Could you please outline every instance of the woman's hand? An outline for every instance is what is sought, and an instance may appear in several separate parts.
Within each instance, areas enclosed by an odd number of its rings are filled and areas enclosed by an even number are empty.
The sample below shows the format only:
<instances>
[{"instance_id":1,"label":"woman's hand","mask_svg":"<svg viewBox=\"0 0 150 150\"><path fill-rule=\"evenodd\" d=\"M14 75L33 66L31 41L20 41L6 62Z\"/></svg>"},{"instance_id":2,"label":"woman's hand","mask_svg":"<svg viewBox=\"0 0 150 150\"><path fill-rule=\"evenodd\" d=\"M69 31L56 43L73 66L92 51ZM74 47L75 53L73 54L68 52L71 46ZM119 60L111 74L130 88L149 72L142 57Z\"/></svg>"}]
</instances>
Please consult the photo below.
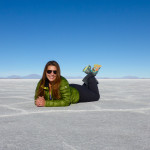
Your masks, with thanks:
<instances>
[{"instance_id":1,"label":"woman's hand","mask_svg":"<svg viewBox=\"0 0 150 150\"><path fill-rule=\"evenodd\" d=\"M43 96L42 97L40 96L36 99L35 103L37 107L41 107L45 106L45 100Z\"/></svg>"}]
</instances>

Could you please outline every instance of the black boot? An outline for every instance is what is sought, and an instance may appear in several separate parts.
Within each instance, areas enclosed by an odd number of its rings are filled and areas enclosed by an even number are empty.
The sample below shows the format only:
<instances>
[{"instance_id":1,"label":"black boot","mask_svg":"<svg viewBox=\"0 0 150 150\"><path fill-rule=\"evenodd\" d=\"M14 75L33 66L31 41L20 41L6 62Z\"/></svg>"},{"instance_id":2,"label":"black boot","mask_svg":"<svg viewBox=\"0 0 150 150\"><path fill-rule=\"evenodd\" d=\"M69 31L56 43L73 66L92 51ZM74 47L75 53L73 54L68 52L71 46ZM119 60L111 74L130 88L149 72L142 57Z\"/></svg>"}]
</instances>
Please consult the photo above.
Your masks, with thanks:
<instances>
[{"instance_id":1,"label":"black boot","mask_svg":"<svg viewBox=\"0 0 150 150\"><path fill-rule=\"evenodd\" d=\"M94 73L90 73L88 74L84 77L82 81L88 86L88 79L91 77L96 77L92 74ZM99 83L96 78L95 78L97 82L97 85Z\"/></svg>"}]
</instances>

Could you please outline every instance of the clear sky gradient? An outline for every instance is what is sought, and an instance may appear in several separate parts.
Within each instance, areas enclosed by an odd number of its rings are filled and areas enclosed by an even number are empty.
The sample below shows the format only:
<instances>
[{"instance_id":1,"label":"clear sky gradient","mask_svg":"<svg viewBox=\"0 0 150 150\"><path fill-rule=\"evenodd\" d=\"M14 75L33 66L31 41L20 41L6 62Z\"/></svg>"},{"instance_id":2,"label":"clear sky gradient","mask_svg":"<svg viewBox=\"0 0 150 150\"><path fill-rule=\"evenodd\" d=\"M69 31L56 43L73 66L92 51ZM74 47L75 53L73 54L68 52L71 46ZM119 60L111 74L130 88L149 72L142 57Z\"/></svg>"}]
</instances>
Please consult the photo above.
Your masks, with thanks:
<instances>
[{"instance_id":1,"label":"clear sky gradient","mask_svg":"<svg viewBox=\"0 0 150 150\"><path fill-rule=\"evenodd\" d=\"M84 76L82 69L89 64L92 66L96 63L102 65L102 67L97 77L111 77L134 76L149 78L150 76L150 0L0 0L0 73L0 77L5 77L11 75L17 75L24 76L30 74L37 74L42 75L45 64L50 60L55 60L60 64L61 70L63 76Z\"/></svg>"}]
</instances>

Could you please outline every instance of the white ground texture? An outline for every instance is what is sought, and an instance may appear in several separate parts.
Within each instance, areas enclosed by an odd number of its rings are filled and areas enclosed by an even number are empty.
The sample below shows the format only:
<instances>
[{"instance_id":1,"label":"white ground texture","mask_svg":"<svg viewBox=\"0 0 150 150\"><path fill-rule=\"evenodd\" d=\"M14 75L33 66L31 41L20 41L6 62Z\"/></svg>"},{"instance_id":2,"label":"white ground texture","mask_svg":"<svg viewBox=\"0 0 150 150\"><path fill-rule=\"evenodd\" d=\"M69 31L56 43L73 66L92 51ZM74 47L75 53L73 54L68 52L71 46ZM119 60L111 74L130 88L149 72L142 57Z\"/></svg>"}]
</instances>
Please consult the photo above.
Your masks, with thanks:
<instances>
[{"instance_id":1,"label":"white ground texture","mask_svg":"<svg viewBox=\"0 0 150 150\"><path fill-rule=\"evenodd\" d=\"M0 150L150 150L150 79L99 79L99 84L98 84L101 96L100 101L94 102L73 104L67 107L36 107L34 104L34 93L38 80L36 79L1 79L0 82ZM68 79L69 83L83 84L81 79Z\"/></svg>"}]
</instances>

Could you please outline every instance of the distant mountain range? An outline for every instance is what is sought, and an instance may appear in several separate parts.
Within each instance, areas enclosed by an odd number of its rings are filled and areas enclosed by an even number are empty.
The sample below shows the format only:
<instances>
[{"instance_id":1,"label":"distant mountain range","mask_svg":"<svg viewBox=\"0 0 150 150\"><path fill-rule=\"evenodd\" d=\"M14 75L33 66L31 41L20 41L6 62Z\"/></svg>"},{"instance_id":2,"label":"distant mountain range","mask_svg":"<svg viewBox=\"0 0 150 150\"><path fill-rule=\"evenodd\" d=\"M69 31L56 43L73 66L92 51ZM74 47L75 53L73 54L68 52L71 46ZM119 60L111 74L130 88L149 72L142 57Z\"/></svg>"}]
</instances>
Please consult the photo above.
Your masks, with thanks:
<instances>
[{"instance_id":1,"label":"distant mountain range","mask_svg":"<svg viewBox=\"0 0 150 150\"><path fill-rule=\"evenodd\" d=\"M30 74L26 76L23 76L13 75L6 77L0 77L0 79L39 79L42 77L40 75L36 74ZM126 76L122 77L118 78L120 77L116 78L106 77L97 77L97 79L146 79L146 78L140 78L136 76ZM78 76L73 76L75 77L69 76L65 76L65 78L70 79L81 79L84 77ZM150 78L147 78L147 80L148 79Z\"/></svg>"},{"instance_id":2,"label":"distant mountain range","mask_svg":"<svg viewBox=\"0 0 150 150\"><path fill-rule=\"evenodd\" d=\"M0 79L40 79L42 77L40 75L36 74L29 74L31 75L23 76L13 75L6 77L0 77Z\"/></svg>"}]
</instances>

